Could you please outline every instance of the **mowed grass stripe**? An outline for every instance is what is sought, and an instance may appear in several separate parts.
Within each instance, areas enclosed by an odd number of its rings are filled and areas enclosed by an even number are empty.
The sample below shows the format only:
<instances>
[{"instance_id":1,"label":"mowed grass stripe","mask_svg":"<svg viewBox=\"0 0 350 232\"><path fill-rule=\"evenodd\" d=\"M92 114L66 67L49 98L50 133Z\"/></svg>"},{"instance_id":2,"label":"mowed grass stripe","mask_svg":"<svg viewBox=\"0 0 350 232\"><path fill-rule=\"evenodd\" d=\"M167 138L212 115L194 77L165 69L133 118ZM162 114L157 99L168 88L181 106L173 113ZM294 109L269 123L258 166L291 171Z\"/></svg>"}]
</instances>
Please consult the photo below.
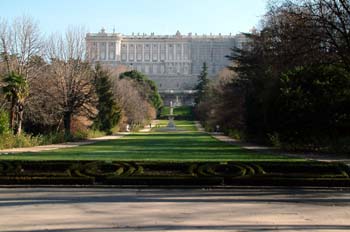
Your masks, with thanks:
<instances>
[{"instance_id":1,"label":"mowed grass stripe","mask_svg":"<svg viewBox=\"0 0 350 232\"><path fill-rule=\"evenodd\" d=\"M169 161L173 162L190 161L284 161L302 161L304 160L269 154L257 153L219 141L207 134L193 131L191 132L153 132L148 134L142 133L131 134L116 140L105 141L83 146L42 152L38 153L26 153L10 155L1 155L0 159L5 160L87 160L126 161ZM190 126L193 123L189 122Z\"/></svg>"},{"instance_id":2,"label":"mowed grass stripe","mask_svg":"<svg viewBox=\"0 0 350 232\"><path fill-rule=\"evenodd\" d=\"M175 123L176 129L186 131L197 131L197 129L194 122L193 121L179 120L175 120ZM158 120L158 123L156 128L153 128L152 132L153 131L157 131L158 127L166 127L168 123L168 120Z\"/></svg>"}]
</instances>

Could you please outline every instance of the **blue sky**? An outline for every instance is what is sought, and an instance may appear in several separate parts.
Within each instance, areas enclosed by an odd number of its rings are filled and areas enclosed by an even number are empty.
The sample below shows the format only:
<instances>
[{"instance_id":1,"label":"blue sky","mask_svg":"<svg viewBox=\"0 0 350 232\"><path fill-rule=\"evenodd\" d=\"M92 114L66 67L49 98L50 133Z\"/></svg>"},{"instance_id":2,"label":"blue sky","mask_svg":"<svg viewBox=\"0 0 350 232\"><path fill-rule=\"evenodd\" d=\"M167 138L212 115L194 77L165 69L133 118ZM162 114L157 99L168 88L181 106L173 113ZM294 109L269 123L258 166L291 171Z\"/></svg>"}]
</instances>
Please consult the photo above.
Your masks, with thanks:
<instances>
[{"instance_id":1,"label":"blue sky","mask_svg":"<svg viewBox=\"0 0 350 232\"><path fill-rule=\"evenodd\" d=\"M97 32L103 27L110 33L114 27L116 31L125 34L138 33L175 34L176 30L180 30L181 33L186 34L189 32L201 34L207 34L211 33L216 34L220 33L224 34L244 32L249 31L252 27L257 25L261 17L265 13L266 0L0 0L0 17L11 21L14 17L24 15L29 15L37 21L42 32L48 34L55 32L63 32L67 27L72 25L85 26L89 32Z\"/></svg>"}]
</instances>

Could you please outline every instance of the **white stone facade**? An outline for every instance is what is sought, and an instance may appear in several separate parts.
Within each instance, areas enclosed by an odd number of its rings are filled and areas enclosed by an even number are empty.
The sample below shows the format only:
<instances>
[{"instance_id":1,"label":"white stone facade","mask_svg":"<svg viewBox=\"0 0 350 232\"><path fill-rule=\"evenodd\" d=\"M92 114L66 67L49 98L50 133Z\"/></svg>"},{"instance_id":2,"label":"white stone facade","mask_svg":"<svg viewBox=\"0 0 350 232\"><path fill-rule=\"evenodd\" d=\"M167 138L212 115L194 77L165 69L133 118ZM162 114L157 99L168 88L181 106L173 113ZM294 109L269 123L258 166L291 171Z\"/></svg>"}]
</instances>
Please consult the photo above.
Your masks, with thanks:
<instances>
[{"instance_id":1,"label":"white stone facade","mask_svg":"<svg viewBox=\"0 0 350 232\"><path fill-rule=\"evenodd\" d=\"M213 76L230 63L225 56L230 55L231 51L230 49L236 46L240 47L243 42L242 35L230 36L232 35L203 35L201 36L189 34L185 36L178 32L174 35L142 35L122 35L118 33L106 33L103 29L98 33L89 33L86 35L87 53L87 59L92 62L100 62L101 64L115 66L122 64L147 74L158 86L160 92L177 91L185 91L192 90L196 84L198 76L202 68L203 62L207 63L209 76Z\"/></svg>"}]
</instances>

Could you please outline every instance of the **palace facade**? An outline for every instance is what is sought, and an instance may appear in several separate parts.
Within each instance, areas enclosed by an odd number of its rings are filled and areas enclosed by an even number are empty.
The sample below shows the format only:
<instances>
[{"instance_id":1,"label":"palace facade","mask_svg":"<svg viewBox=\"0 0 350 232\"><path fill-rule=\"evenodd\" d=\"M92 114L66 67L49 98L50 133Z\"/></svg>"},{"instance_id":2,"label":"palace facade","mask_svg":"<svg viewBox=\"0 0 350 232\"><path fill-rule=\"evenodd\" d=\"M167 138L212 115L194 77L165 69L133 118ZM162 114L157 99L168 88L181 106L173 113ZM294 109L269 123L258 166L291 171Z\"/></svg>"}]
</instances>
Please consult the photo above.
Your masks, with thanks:
<instances>
[{"instance_id":1,"label":"palace facade","mask_svg":"<svg viewBox=\"0 0 350 232\"><path fill-rule=\"evenodd\" d=\"M209 76L215 76L218 72L229 64L229 62L226 56L231 54L231 48L236 47L242 47L246 40L242 34L236 35L199 35L190 33L187 35L183 35L178 31L173 35L156 35L153 33L149 35L141 34L123 35L119 33L106 33L103 28L99 33L89 33L86 35L87 53L88 60L92 62L99 62L104 65L114 66L121 65L125 65L144 73L155 81L161 94L172 93L191 93L197 82L198 76L201 71L204 62L207 63Z\"/></svg>"}]
</instances>

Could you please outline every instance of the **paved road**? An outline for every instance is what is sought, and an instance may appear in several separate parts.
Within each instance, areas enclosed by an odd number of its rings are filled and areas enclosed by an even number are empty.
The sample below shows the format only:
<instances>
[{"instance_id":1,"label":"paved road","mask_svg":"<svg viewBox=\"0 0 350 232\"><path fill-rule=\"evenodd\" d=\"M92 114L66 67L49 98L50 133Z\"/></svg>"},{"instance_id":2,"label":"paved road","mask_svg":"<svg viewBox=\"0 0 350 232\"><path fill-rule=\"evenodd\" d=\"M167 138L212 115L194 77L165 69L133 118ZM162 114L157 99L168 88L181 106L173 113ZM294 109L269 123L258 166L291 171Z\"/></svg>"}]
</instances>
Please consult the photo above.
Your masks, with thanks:
<instances>
[{"instance_id":1,"label":"paved road","mask_svg":"<svg viewBox=\"0 0 350 232\"><path fill-rule=\"evenodd\" d=\"M35 231L39 232L68 231L78 232L117 231L258 231L350 231L350 189L316 189L254 188L241 188L208 190L194 189L124 189L82 188L0 188L0 231L4 232L13 231Z\"/></svg>"}]
</instances>

